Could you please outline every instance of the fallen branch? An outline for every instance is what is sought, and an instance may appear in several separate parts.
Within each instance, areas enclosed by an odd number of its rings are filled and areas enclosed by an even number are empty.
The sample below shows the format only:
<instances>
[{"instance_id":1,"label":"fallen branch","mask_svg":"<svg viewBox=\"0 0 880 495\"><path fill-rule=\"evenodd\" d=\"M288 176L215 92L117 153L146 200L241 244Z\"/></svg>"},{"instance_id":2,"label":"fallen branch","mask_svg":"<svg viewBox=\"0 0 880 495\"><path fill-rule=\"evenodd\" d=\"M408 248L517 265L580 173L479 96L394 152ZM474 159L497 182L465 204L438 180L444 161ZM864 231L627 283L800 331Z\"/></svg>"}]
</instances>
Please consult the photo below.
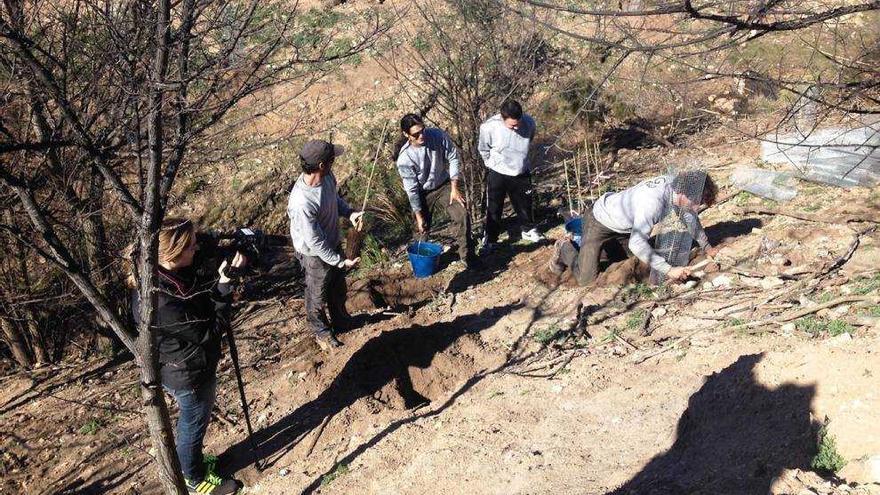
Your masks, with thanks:
<instances>
[{"instance_id":1,"label":"fallen branch","mask_svg":"<svg viewBox=\"0 0 880 495\"><path fill-rule=\"evenodd\" d=\"M880 224L880 218L867 218L850 214L838 214L832 217L823 215L785 209L769 206L755 205L757 206L745 206L739 207L734 211L740 215L751 214L780 215L802 220L820 223L831 224L843 224L861 222L866 222Z\"/></svg>"},{"instance_id":2,"label":"fallen branch","mask_svg":"<svg viewBox=\"0 0 880 495\"><path fill-rule=\"evenodd\" d=\"M313 437L307 449L306 455L307 459L312 453L317 443L325 428L329 422L332 417L332 414L324 417L324 418L318 428L316 433Z\"/></svg>"},{"instance_id":3,"label":"fallen branch","mask_svg":"<svg viewBox=\"0 0 880 495\"><path fill-rule=\"evenodd\" d=\"M799 310L772 321L786 322L829 308L837 306L842 304L856 302L869 302L873 304L880 304L880 296L852 295L848 295L839 297L828 302Z\"/></svg>"},{"instance_id":4,"label":"fallen branch","mask_svg":"<svg viewBox=\"0 0 880 495\"><path fill-rule=\"evenodd\" d=\"M683 342L704 331L709 330L709 327L695 330L677 339L663 347L657 350L644 355L635 357L633 360L634 364L640 364L645 361L656 356L658 356L676 347Z\"/></svg>"},{"instance_id":5,"label":"fallen branch","mask_svg":"<svg viewBox=\"0 0 880 495\"><path fill-rule=\"evenodd\" d=\"M615 340L624 345L630 349L634 351L639 351L638 347L634 345L619 335L615 333L614 336Z\"/></svg>"}]
</instances>

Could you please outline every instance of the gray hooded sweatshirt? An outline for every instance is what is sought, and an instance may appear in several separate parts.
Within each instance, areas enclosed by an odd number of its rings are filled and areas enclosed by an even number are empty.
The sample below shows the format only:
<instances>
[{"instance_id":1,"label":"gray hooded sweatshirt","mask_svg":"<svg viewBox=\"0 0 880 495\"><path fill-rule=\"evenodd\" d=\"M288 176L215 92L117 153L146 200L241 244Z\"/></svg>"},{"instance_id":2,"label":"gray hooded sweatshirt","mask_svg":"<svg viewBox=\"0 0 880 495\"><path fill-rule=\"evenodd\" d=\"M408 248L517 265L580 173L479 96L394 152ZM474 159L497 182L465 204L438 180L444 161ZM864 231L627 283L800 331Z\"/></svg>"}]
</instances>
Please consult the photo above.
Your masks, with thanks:
<instances>
[{"instance_id":1,"label":"gray hooded sweatshirt","mask_svg":"<svg viewBox=\"0 0 880 495\"><path fill-rule=\"evenodd\" d=\"M535 121L528 115L523 115L517 130L507 128L501 115L497 114L484 122L480 127L478 150L486 167L506 176L518 176L530 171L530 164L528 160L528 154L531 141L535 137L536 127Z\"/></svg>"},{"instance_id":2,"label":"gray hooded sweatshirt","mask_svg":"<svg viewBox=\"0 0 880 495\"><path fill-rule=\"evenodd\" d=\"M444 131L436 128L424 128L425 143L421 146L414 146L408 141L402 146L396 162L398 172L403 182L403 187L406 192L413 212L419 212L423 207L420 200L420 191L431 191L445 184L449 179L458 179L460 162L458 151L451 139Z\"/></svg>"},{"instance_id":3,"label":"gray hooded sweatshirt","mask_svg":"<svg viewBox=\"0 0 880 495\"><path fill-rule=\"evenodd\" d=\"M331 174L324 176L318 186L310 186L305 183L302 173L291 190L287 210L290 223L290 232L294 248L302 255L319 257L327 264L338 266L344 259L336 250L340 242L339 223L339 216L349 216L353 210L338 194L335 177Z\"/></svg>"},{"instance_id":4,"label":"gray hooded sweatshirt","mask_svg":"<svg viewBox=\"0 0 880 495\"><path fill-rule=\"evenodd\" d=\"M592 214L597 221L609 229L619 233L630 234L628 246L635 256L663 274L667 273L671 266L664 258L656 253L648 242L654 225L660 222L666 214L672 210L672 176L660 176L640 183L623 191L615 193L606 193L595 202L592 208ZM688 231L704 250L710 247L709 241L695 212L678 209Z\"/></svg>"}]
</instances>

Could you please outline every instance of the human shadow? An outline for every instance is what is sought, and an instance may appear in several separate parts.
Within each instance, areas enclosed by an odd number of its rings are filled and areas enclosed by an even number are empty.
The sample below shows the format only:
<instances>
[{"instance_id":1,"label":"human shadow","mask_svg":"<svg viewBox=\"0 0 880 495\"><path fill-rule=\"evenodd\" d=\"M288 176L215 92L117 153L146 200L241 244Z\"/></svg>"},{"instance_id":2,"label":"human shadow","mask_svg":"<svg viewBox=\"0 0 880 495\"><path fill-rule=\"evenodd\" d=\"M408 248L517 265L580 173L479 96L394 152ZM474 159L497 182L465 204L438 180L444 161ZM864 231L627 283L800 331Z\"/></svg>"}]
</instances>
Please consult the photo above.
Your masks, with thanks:
<instances>
[{"instance_id":1,"label":"human shadow","mask_svg":"<svg viewBox=\"0 0 880 495\"><path fill-rule=\"evenodd\" d=\"M637 475L620 487L609 493L613 495L718 494L769 493L771 483L787 468L809 469L810 458L816 453L816 437L820 424L810 419L811 404L816 392L815 386L785 384L775 388L766 387L756 381L755 366L764 358L764 353L742 356L731 365L707 378L701 389L691 396L687 408L679 420L676 441L668 451L655 457Z\"/></svg>"},{"instance_id":2,"label":"human shadow","mask_svg":"<svg viewBox=\"0 0 880 495\"><path fill-rule=\"evenodd\" d=\"M431 366L434 356L448 348L462 336L479 332L490 327L501 318L519 308L522 304L510 304L484 310L477 314L460 316L449 322L439 322L428 326L417 325L385 332L372 338L356 351L326 390L313 400L303 405L274 424L256 432L254 436L261 457L269 460L270 465L291 450L305 435L361 398L373 396L382 401L384 388L391 384L402 399L404 407L411 408L430 402L425 389L414 384L409 371L411 367L425 369ZM248 440L244 440L228 448L220 457L220 468L226 472L236 472L251 463L253 458Z\"/></svg>"},{"instance_id":3,"label":"human shadow","mask_svg":"<svg viewBox=\"0 0 880 495\"><path fill-rule=\"evenodd\" d=\"M716 245L733 238L741 237L748 234L755 228L760 228L763 224L762 220L758 218L748 218L736 221L722 221L707 227L704 229L711 244Z\"/></svg>"},{"instance_id":4,"label":"human shadow","mask_svg":"<svg viewBox=\"0 0 880 495\"><path fill-rule=\"evenodd\" d=\"M500 244L491 254L480 257L479 262L481 266L475 269L468 269L457 273L453 276L448 285L448 292L458 293L491 280L507 269L512 259L519 254L532 252L546 245L547 241L537 243L523 244L518 243L506 244Z\"/></svg>"}]
</instances>

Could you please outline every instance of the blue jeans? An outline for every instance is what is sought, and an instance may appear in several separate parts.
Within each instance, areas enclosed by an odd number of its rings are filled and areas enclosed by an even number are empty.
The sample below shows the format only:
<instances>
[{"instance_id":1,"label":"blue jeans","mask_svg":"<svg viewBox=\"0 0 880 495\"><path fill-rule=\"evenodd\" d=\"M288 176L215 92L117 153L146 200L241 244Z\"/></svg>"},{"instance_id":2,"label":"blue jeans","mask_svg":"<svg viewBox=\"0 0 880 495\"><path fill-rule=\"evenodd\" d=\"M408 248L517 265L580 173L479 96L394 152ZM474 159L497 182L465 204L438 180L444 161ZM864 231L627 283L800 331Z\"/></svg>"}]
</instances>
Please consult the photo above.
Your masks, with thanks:
<instances>
[{"instance_id":1,"label":"blue jeans","mask_svg":"<svg viewBox=\"0 0 880 495\"><path fill-rule=\"evenodd\" d=\"M203 456L203 442L210 419L216 393L216 377L212 377L208 382L195 389L168 390L174 397L177 402L179 409L176 437L176 448L182 471L185 477L191 481L201 481L205 476L205 470Z\"/></svg>"}]
</instances>

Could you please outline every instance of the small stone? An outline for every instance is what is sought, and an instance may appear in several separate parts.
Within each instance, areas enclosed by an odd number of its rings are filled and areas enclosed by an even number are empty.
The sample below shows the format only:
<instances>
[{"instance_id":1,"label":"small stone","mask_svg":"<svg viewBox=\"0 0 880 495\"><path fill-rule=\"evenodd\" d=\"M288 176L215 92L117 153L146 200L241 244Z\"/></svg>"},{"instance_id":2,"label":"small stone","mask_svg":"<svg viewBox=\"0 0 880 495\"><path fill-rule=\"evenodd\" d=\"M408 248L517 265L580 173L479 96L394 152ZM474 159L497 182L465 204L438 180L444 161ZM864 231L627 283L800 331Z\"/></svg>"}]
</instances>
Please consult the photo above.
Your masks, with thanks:
<instances>
[{"instance_id":1,"label":"small stone","mask_svg":"<svg viewBox=\"0 0 880 495\"><path fill-rule=\"evenodd\" d=\"M865 463L866 482L880 484L880 454L876 455L873 455L867 459Z\"/></svg>"},{"instance_id":2,"label":"small stone","mask_svg":"<svg viewBox=\"0 0 880 495\"><path fill-rule=\"evenodd\" d=\"M761 281L761 287L766 290L778 287L784 285L784 281L777 277L764 277Z\"/></svg>"},{"instance_id":3,"label":"small stone","mask_svg":"<svg viewBox=\"0 0 880 495\"><path fill-rule=\"evenodd\" d=\"M666 315L668 311L667 311L666 307L661 307L654 308L651 312L651 314L653 318L660 318Z\"/></svg>"},{"instance_id":4,"label":"small stone","mask_svg":"<svg viewBox=\"0 0 880 495\"><path fill-rule=\"evenodd\" d=\"M790 322L783 325L782 324L781 330L783 334L791 335L796 329L796 327L795 323Z\"/></svg>"},{"instance_id":5,"label":"small stone","mask_svg":"<svg viewBox=\"0 0 880 495\"><path fill-rule=\"evenodd\" d=\"M279 475L283 477L288 475L290 472L291 471L287 468L284 468L279 471Z\"/></svg>"},{"instance_id":6,"label":"small stone","mask_svg":"<svg viewBox=\"0 0 880 495\"><path fill-rule=\"evenodd\" d=\"M848 313L850 309L850 305L842 305L833 309L832 312L837 314L838 315L844 315Z\"/></svg>"},{"instance_id":7,"label":"small stone","mask_svg":"<svg viewBox=\"0 0 880 495\"><path fill-rule=\"evenodd\" d=\"M727 275L718 275L712 279L712 283L714 287L719 288L728 288L733 285L733 281L731 277Z\"/></svg>"},{"instance_id":8,"label":"small stone","mask_svg":"<svg viewBox=\"0 0 880 495\"><path fill-rule=\"evenodd\" d=\"M851 342L853 339L852 335L848 333L843 333L839 335L834 337L833 337L828 340L828 344L834 346L845 344Z\"/></svg>"},{"instance_id":9,"label":"small stone","mask_svg":"<svg viewBox=\"0 0 880 495\"><path fill-rule=\"evenodd\" d=\"M555 384L551 389L552 392L555 393L561 393L563 389L563 386L560 384Z\"/></svg>"}]
</instances>

